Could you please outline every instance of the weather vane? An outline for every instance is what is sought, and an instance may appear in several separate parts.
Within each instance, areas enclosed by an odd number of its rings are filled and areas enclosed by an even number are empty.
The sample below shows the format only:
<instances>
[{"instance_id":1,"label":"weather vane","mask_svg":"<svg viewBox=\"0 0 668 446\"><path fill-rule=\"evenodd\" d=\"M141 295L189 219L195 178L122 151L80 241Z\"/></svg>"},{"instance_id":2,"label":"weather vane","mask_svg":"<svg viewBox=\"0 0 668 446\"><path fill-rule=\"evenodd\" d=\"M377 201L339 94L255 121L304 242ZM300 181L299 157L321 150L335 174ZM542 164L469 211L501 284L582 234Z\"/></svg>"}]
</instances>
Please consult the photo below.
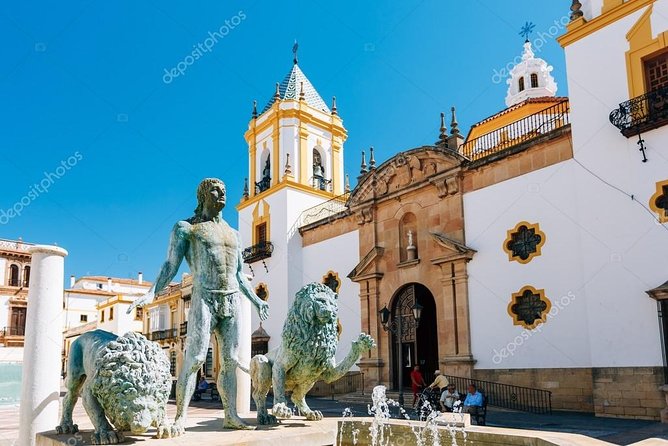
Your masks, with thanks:
<instances>
[{"instance_id":1,"label":"weather vane","mask_svg":"<svg viewBox=\"0 0 668 446\"><path fill-rule=\"evenodd\" d=\"M535 27L535 23L527 21L521 29L519 35L525 38L526 41L529 41L529 36L532 34Z\"/></svg>"},{"instance_id":2,"label":"weather vane","mask_svg":"<svg viewBox=\"0 0 668 446\"><path fill-rule=\"evenodd\" d=\"M292 50L294 56L293 60L294 64L297 64L298 62L297 53L299 44L298 46L298 43L296 39L295 40Z\"/></svg>"}]
</instances>

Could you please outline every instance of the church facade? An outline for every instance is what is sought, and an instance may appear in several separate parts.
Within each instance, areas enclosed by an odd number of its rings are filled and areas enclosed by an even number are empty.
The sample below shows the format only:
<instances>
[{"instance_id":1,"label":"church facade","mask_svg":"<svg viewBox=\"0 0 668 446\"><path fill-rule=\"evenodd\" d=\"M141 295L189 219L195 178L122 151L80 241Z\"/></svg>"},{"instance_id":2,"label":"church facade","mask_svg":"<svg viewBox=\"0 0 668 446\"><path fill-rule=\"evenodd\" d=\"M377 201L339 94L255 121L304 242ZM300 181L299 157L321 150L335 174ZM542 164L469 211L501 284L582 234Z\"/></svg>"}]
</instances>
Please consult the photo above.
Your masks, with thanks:
<instances>
[{"instance_id":1,"label":"church facade","mask_svg":"<svg viewBox=\"0 0 668 446\"><path fill-rule=\"evenodd\" d=\"M339 293L342 353L361 330L372 335L379 344L358 362L367 387L382 383L394 388L407 384L408 372L417 364L427 378L438 368L448 375L551 391L553 408L593 412L598 415L659 419L666 402L660 387L665 384L666 318L668 291L668 179L668 108L663 107L668 96L668 0L594 0L573 2L568 30L559 40L566 53L570 96L559 97L550 64L536 56L529 41L524 44L522 59L509 76L506 108L473 125L464 137L454 111L441 118L440 134L433 145L410 148L378 164L372 150L363 155L356 185L351 189L343 168L345 129L334 98L328 107L296 62L265 107L254 111L246 135L249 157L248 187L237 208L247 270L258 293L271 304L271 317L261 326L270 348L277 346L289 304L300 287L313 280L325 283Z\"/></svg>"}]
</instances>

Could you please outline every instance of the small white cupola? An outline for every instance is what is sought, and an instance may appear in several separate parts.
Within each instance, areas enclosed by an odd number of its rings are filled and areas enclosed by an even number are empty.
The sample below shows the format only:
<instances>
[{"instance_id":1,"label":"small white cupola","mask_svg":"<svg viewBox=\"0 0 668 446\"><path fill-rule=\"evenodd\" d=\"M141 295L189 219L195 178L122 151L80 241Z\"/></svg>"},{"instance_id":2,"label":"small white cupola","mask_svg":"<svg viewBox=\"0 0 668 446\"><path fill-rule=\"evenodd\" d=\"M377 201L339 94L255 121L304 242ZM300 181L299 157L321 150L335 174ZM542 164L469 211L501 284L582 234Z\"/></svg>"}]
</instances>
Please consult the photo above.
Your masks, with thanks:
<instances>
[{"instance_id":1,"label":"small white cupola","mask_svg":"<svg viewBox=\"0 0 668 446\"><path fill-rule=\"evenodd\" d=\"M507 83L509 87L505 101L508 107L518 104L530 98L549 97L555 97L557 90L557 85L551 73L554 68L541 58L536 58L532 48L531 42L527 40L524 45L524 50L521 61L511 70Z\"/></svg>"}]
</instances>

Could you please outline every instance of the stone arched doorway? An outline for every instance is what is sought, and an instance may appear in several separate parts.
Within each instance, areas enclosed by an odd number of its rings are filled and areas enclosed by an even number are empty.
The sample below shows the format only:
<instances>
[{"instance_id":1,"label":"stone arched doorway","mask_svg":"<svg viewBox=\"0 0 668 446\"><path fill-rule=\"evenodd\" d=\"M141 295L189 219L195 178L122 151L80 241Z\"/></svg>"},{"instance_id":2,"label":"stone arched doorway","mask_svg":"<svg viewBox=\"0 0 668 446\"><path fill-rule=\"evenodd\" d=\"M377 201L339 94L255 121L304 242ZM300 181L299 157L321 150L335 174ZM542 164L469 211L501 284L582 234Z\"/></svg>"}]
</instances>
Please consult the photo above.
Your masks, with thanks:
<instances>
[{"instance_id":1,"label":"stone arched doorway","mask_svg":"<svg viewBox=\"0 0 668 446\"><path fill-rule=\"evenodd\" d=\"M403 366L403 386L410 387L410 373L414 365L418 365L428 385L433 378L434 372L439 367L438 358L438 340L436 307L433 295L426 286L416 283L412 283L403 286L395 294L392 300L392 316L393 320L401 316L403 334L399 348L398 333L392 335L392 382L395 389L399 389L399 365ZM417 328L412 312L412 308L416 302L423 306L421 319Z\"/></svg>"}]
</instances>

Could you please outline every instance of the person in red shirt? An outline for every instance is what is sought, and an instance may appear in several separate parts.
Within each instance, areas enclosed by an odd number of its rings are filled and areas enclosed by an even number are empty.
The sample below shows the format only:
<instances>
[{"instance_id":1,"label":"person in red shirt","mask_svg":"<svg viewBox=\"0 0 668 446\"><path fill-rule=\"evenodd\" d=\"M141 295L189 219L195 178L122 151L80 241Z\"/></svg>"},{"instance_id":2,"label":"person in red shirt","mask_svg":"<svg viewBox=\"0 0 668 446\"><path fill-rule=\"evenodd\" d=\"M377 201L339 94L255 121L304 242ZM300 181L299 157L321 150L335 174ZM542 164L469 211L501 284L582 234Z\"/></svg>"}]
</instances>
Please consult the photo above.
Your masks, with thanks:
<instances>
[{"instance_id":1,"label":"person in red shirt","mask_svg":"<svg viewBox=\"0 0 668 446\"><path fill-rule=\"evenodd\" d=\"M415 407L416 402L418 399L418 394L420 390L426 386L424 379L420 371L419 365L416 365L410 375L412 386L413 395L414 397L412 405Z\"/></svg>"}]
</instances>

